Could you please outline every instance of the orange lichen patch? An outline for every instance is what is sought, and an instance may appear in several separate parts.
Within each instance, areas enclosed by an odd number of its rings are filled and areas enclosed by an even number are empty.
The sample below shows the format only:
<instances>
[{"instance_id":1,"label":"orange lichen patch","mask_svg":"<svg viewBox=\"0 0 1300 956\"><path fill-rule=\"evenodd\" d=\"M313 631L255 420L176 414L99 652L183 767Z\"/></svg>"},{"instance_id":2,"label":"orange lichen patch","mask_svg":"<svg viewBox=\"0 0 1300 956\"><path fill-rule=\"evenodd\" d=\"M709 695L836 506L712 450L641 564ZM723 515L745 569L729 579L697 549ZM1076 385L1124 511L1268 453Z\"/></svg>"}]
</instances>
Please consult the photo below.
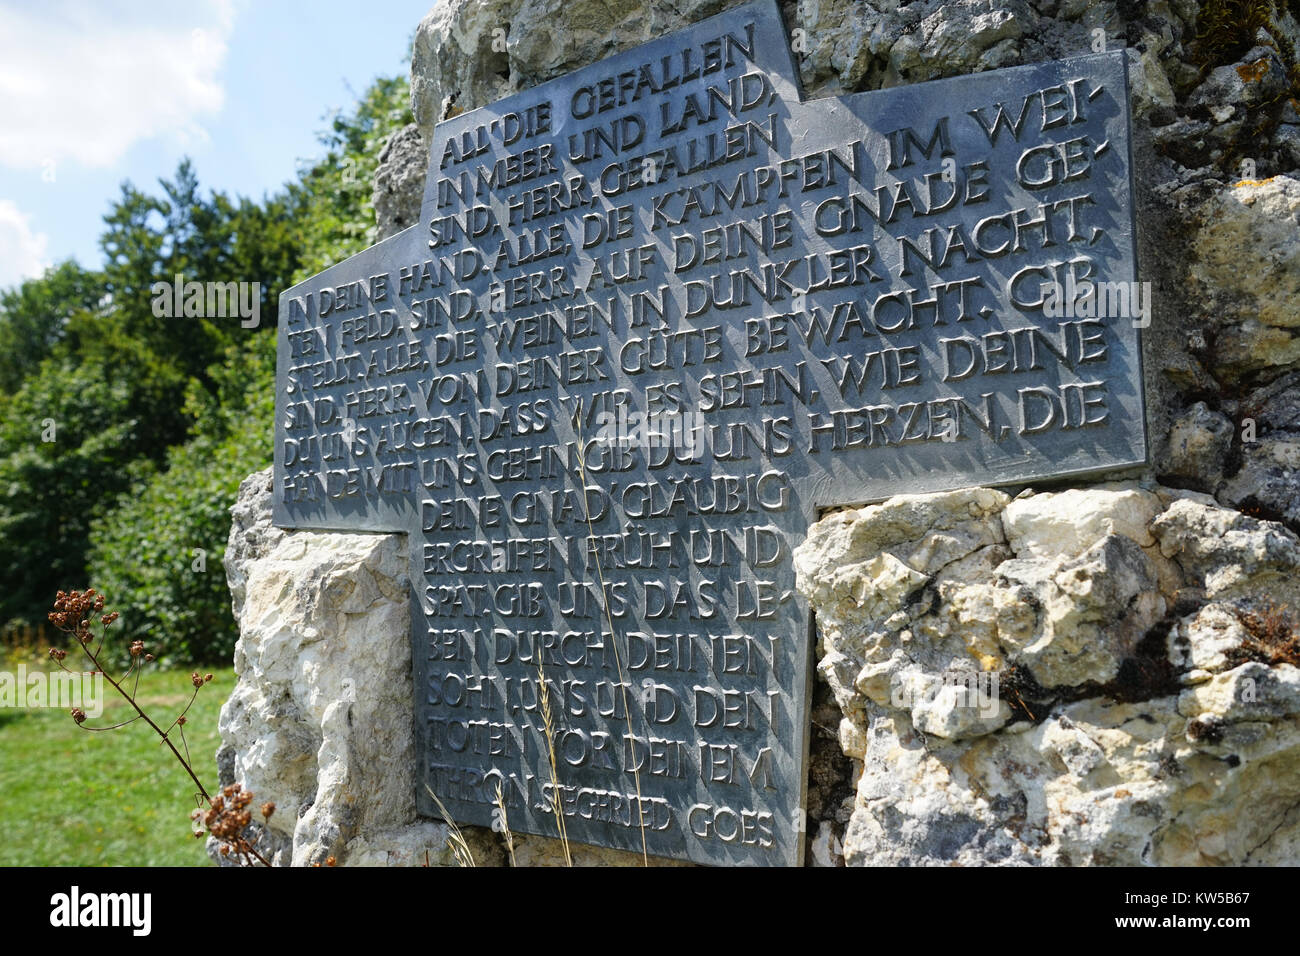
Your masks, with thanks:
<instances>
[{"instance_id":1,"label":"orange lichen patch","mask_svg":"<svg viewBox=\"0 0 1300 956\"><path fill-rule=\"evenodd\" d=\"M1276 178L1277 177L1268 177L1267 179L1259 180L1240 180L1234 184L1233 188L1246 187L1256 187L1264 185Z\"/></svg>"},{"instance_id":2,"label":"orange lichen patch","mask_svg":"<svg viewBox=\"0 0 1300 956\"><path fill-rule=\"evenodd\" d=\"M1268 74L1268 61L1264 57L1252 63L1241 64L1236 67L1236 70L1244 82L1259 82Z\"/></svg>"},{"instance_id":3,"label":"orange lichen patch","mask_svg":"<svg viewBox=\"0 0 1300 956\"><path fill-rule=\"evenodd\" d=\"M1293 41L1273 22L1278 10L1273 0L1205 0L1197 19L1198 32L1193 45L1193 61L1202 68L1202 77L1215 67L1232 64L1258 45L1270 46L1279 54L1291 88L1286 95L1300 100L1300 64ZM1255 62L1236 67L1243 82L1257 82L1263 79L1268 70L1267 57ZM1300 15L1300 0L1288 0L1292 15ZM1262 29L1265 35L1264 40L1258 35Z\"/></svg>"}]
</instances>

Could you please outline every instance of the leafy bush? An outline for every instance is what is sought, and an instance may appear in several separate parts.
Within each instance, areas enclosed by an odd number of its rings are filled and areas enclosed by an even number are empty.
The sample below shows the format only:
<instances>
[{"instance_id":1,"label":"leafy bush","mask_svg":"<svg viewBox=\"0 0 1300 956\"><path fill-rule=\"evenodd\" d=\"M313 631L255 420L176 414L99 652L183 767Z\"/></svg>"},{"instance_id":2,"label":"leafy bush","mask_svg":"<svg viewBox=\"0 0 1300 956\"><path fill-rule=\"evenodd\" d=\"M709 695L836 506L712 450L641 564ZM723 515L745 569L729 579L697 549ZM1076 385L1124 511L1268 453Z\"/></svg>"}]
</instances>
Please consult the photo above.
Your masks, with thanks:
<instances>
[{"instance_id":1,"label":"leafy bush","mask_svg":"<svg viewBox=\"0 0 1300 956\"><path fill-rule=\"evenodd\" d=\"M69 366L48 358L16 393L0 404L0 567L5 575L0 592L0 621L34 623L44 620L53 593L64 583L82 578L89 526L116 494L127 488L132 476L147 472L150 443L132 410L130 387L121 379L101 369Z\"/></svg>"},{"instance_id":2,"label":"leafy bush","mask_svg":"<svg viewBox=\"0 0 1300 956\"><path fill-rule=\"evenodd\" d=\"M273 438L275 335L261 332L243 349L234 349L228 362L211 370L218 389L215 397L195 388L187 405L204 431L168 453L165 470L138 481L114 509L95 521L90 532L89 579L121 611L122 647L139 638L149 651L165 661L199 663L229 662L237 635L222 563L230 527L230 508L243 478L270 463Z\"/></svg>"}]
</instances>

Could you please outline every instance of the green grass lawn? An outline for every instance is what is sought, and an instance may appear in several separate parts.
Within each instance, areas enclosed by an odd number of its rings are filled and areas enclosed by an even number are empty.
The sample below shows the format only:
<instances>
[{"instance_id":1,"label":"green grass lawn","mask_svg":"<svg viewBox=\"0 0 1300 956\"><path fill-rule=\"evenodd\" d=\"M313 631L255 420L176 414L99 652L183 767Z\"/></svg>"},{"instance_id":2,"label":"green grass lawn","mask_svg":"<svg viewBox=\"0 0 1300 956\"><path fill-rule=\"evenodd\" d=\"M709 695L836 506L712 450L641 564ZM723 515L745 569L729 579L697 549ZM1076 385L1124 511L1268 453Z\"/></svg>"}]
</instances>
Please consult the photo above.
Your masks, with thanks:
<instances>
[{"instance_id":1,"label":"green grass lawn","mask_svg":"<svg viewBox=\"0 0 1300 956\"><path fill-rule=\"evenodd\" d=\"M92 733L79 728L65 710L1 708L0 713L0 853L0 865L208 865L203 841L193 838L188 814L195 808L195 786L170 751L142 720L110 732ZM185 732L195 771L211 792L216 786L217 717L235 682L232 669L212 670L215 680L203 687L188 714ZM146 665L137 696L144 710L164 728L180 712L192 691L189 672L156 670L157 665ZM134 713L105 682L106 703L102 717L85 722L87 726L115 724ZM52 667L52 663L27 663L28 670Z\"/></svg>"}]
</instances>

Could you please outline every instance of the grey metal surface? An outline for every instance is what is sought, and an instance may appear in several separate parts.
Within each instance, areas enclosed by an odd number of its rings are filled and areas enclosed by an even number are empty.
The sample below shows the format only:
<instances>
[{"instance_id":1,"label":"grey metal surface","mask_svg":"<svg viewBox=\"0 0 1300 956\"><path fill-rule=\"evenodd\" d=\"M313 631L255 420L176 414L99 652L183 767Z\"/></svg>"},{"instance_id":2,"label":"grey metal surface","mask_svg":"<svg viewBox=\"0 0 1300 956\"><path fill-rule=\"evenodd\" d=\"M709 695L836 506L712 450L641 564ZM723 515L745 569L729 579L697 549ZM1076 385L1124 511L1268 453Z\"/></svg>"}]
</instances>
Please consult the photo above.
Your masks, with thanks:
<instances>
[{"instance_id":1,"label":"grey metal surface","mask_svg":"<svg viewBox=\"0 0 1300 956\"><path fill-rule=\"evenodd\" d=\"M1146 458L1137 325L1130 317L1048 316L1036 303L1050 278L1135 282L1125 59L1119 51L804 104L776 4L752 3L437 127L420 224L287 291L280 304L275 517L280 526L409 532L421 812L438 815L426 783L461 824L492 825L499 781L513 831L555 835L550 763L538 692L538 656L549 690L560 798L569 839L716 864L801 862L811 656L807 604L796 595L791 555L820 507L908 493L1112 469ZM1118 308L1119 285L1097 300Z\"/></svg>"}]
</instances>

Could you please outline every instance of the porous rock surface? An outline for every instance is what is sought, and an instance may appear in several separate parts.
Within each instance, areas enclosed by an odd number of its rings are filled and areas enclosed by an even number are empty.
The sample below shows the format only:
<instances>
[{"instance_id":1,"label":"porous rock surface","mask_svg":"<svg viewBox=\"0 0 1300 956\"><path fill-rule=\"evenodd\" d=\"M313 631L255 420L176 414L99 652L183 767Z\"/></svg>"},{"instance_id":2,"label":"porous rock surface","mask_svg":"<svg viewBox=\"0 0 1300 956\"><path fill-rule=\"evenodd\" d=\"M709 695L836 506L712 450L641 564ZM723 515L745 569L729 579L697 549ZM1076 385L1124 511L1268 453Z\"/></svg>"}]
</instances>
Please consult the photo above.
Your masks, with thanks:
<instances>
[{"instance_id":1,"label":"porous rock surface","mask_svg":"<svg viewBox=\"0 0 1300 956\"><path fill-rule=\"evenodd\" d=\"M848 864L923 865L1012 863L1082 865L1284 864L1294 862L1300 839L1300 671L1293 661L1273 659L1269 637L1280 628L1294 630L1300 589L1300 538L1281 525L1240 514L1196 493L1124 483L1018 496L983 488L891 499L879 505L833 513L817 523L794 555L800 589L815 608L820 639L818 666L843 714L839 732L844 751L856 761L856 795L841 845Z\"/></svg>"}]
</instances>

